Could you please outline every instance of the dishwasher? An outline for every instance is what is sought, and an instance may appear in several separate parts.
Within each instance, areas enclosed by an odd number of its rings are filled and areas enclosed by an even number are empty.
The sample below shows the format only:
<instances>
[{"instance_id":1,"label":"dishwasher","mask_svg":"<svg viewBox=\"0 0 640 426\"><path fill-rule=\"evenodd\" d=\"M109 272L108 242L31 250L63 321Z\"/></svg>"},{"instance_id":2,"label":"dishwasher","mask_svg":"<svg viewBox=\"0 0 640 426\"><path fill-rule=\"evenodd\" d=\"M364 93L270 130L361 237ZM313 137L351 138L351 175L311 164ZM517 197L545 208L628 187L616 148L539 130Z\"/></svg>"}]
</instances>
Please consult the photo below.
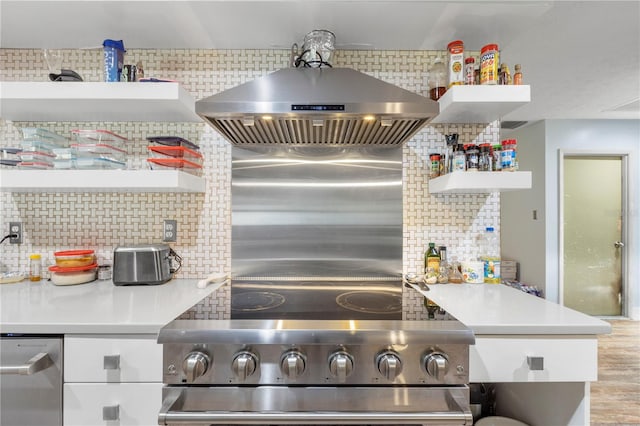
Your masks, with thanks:
<instances>
[{"instance_id":1,"label":"dishwasher","mask_svg":"<svg viewBox=\"0 0 640 426\"><path fill-rule=\"evenodd\" d=\"M0 426L7 426L62 425L62 416L63 356L62 348L63 337L55 335L31 335L1 334L0 342Z\"/></svg>"}]
</instances>

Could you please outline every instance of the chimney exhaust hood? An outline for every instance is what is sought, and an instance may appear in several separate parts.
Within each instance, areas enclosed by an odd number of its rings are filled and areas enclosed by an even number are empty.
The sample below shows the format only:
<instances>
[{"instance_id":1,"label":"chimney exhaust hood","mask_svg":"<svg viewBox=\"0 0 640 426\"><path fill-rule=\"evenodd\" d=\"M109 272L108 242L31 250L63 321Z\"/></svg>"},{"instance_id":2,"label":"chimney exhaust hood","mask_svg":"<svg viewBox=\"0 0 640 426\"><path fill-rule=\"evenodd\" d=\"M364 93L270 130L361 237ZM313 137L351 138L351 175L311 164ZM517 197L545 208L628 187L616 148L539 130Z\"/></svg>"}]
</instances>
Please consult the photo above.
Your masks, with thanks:
<instances>
[{"instance_id":1,"label":"chimney exhaust hood","mask_svg":"<svg viewBox=\"0 0 640 426\"><path fill-rule=\"evenodd\" d=\"M432 100L352 69L344 68L318 68L304 67L283 69L219 93L196 102L196 112L234 145L245 145L295 144L327 146L359 145L394 146L403 144L439 113L439 105Z\"/></svg>"}]
</instances>

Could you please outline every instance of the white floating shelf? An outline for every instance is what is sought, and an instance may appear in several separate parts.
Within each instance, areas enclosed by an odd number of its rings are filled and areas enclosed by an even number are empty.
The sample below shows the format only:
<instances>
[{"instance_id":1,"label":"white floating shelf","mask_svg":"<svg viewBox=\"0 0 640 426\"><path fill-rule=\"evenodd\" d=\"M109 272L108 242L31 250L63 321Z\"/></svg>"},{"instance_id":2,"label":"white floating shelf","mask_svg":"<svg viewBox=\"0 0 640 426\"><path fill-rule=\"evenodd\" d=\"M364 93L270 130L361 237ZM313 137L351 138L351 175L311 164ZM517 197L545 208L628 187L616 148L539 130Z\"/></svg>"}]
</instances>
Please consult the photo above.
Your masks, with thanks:
<instances>
[{"instance_id":1,"label":"white floating shelf","mask_svg":"<svg viewBox=\"0 0 640 426\"><path fill-rule=\"evenodd\" d=\"M197 122L202 121L195 112L195 100L186 90L177 83L169 82L165 83L139 82L135 83L121 82L108 83L104 82L0 82L0 117L7 120L20 121L115 121L136 122L140 121L157 122Z\"/></svg>"},{"instance_id":2,"label":"white floating shelf","mask_svg":"<svg viewBox=\"0 0 640 426\"><path fill-rule=\"evenodd\" d=\"M176 170L0 170L0 192L28 192L32 193L41 192L192 192L203 193L205 189L205 179L188 173Z\"/></svg>"},{"instance_id":3,"label":"white floating shelf","mask_svg":"<svg viewBox=\"0 0 640 426\"><path fill-rule=\"evenodd\" d=\"M435 178L429 180L429 193L483 193L509 191L525 189L530 189L532 185L532 173L528 171L502 172L468 172L461 171L451 173Z\"/></svg>"},{"instance_id":4,"label":"white floating shelf","mask_svg":"<svg viewBox=\"0 0 640 426\"><path fill-rule=\"evenodd\" d=\"M440 112L431 123L488 123L500 119L505 115L531 101L530 85L459 85L450 87L439 100Z\"/></svg>"}]
</instances>

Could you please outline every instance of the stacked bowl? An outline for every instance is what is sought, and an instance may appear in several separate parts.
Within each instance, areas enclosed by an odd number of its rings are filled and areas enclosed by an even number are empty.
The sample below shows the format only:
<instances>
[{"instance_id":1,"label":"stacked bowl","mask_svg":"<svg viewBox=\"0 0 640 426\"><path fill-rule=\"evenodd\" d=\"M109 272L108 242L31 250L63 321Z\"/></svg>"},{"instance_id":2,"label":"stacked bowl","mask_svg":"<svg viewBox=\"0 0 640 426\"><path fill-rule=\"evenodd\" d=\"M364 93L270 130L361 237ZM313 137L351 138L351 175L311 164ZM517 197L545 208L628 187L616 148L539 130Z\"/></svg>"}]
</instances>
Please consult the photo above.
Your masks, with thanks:
<instances>
[{"instance_id":1,"label":"stacked bowl","mask_svg":"<svg viewBox=\"0 0 640 426\"><path fill-rule=\"evenodd\" d=\"M95 254L93 250L69 250L65 251L59 251L54 253L56 265L48 267L51 274L51 281L56 285L71 285L87 283L95 280L98 267Z\"/></svg>"}]
</instances>

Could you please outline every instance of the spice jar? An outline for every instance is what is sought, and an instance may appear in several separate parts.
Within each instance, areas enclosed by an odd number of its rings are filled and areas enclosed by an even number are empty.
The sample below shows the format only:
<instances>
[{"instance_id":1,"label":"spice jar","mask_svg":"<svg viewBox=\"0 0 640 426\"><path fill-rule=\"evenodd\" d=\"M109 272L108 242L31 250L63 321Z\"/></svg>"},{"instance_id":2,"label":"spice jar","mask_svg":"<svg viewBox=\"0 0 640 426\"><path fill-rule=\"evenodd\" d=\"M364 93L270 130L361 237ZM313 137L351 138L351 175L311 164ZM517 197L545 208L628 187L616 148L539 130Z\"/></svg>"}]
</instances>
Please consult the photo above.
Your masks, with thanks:
<instances>
[{"instance_id":1,"label":"spice jar","mask_svg":"<svg viewBox=\"0 0 640 426\"><path fill-rule=\"evenodd\" d=\"M454 171L466 171L466 158L464 150L462 145L458 144L454 146L453 160L452 169Z\"/></svg>"},{"instance_id":2,"label":"spice jar","mask_svg":"<svg viewBox=\"0 0 640 426\"><path fill-rule=\"evenodd\" d=\"M430 156L431 167L430 168L430 175L429 173L430 178L435 178L439 176L440 176L441 168L441 155L437 153L431 153Z\"/></svg>"},{"instance_id":3,"label":"spice jar","mask_svg":"<svg viewBox=\"0 0 640 426\"><path fill-rule=\"evenodd\" d=\"M480 144L479 168L480 171L492 171L492 163L491 146L489 143Z\"/></svg>"},{"instance_id":4,"label":"spice jar","mask_svg":"<svg viewBox=\"0 0 640 426\"><path fill-rule=\"evenodd\" d=\"M514 151L515 149L515 140L512 139L502 140L501 163L502 171L515 171L514 163L515 155Z\"/></svg>"},{"instance_id":5,"label":"spice jar","mask_svg":"<svg viewBox=\"0 0 640 426\"><path fill-rule=\"evenodd\" d=\"M464 45L462 40L456 40L451 42L446 46L449 53L449 80L448 87L455 85L460 85L464 84Z\"/></svg>"},{"instance_id":6,"label":"spice jar","mask_svg":"<svg viewBox=\"0 0 640 426\"><path fill-rule=\"evenodd\" d=\"M41 281L41 254L31 254L29 258L29 277L30 281Z\"/></svg>"},{"instance_id":7,"label":"spice jar","mask_svg":"<svg viewBox=\"0 0 640 426\"><path fill-rule=\"evenodd\" d=\"M502 146L499 144L493 146L493 150L492 155L493 156L492 163L492 170L497 171L501 171L502 168L501 157Z\"/></svg>"},{"instance_id":8,"label":"spice jar","mask_svg":"<svg viewBox=\"0 0 640 426\"><path fill-rule=\"evenodd\" d=\"M436 58L435 62L432 65L428 70L428 83L430 91L430 98L433 100L438 100L442 96L443 96L447 89L446 78L447 78L446 71L446 67L442 59L443 58Z\"/></svg>"},{"instance_id":9,"label":"spice jar","mask_svg":"<svg viewBox=\"0 0 640 426\"><path fill-rule=\"evenodd\" d=\"M521 85L523 84L521 66L520 64L516 64L514 68L513 84L516 85Z\"/></svg>"},{"instance_id":10,"label":"spice jar","mask_svg":"<svg viewBox=\"0 0 640 426\"><path fill-rule=\"evenodd\" d=\"M478 171L479 161L479 150L475 144L469 144L465 146L466 164L467 165L466 170L469 171Z\"/></svg>"},{"instance_id":11,"label":"spice jar","mask_svg":"<svg viewBox=\"0 0 640 426\"><path fill-rule=\"evenodd\" d=\"M475 71L475 58L471 57L469 57L465 59L465 82L463 82L467 85L472 85L476 84Z\"/></svg>"},{"instance_id":12,"label":"spice jar","mask_svg":"<svg viewBox=\"0 0 640 426\"><path fill-rule=\"evenodd\" d=\"M498 83L499 49L497 44L488 44L481 48L480 65L480 84L494 85Z\"/></svg>"}]
</instances>

